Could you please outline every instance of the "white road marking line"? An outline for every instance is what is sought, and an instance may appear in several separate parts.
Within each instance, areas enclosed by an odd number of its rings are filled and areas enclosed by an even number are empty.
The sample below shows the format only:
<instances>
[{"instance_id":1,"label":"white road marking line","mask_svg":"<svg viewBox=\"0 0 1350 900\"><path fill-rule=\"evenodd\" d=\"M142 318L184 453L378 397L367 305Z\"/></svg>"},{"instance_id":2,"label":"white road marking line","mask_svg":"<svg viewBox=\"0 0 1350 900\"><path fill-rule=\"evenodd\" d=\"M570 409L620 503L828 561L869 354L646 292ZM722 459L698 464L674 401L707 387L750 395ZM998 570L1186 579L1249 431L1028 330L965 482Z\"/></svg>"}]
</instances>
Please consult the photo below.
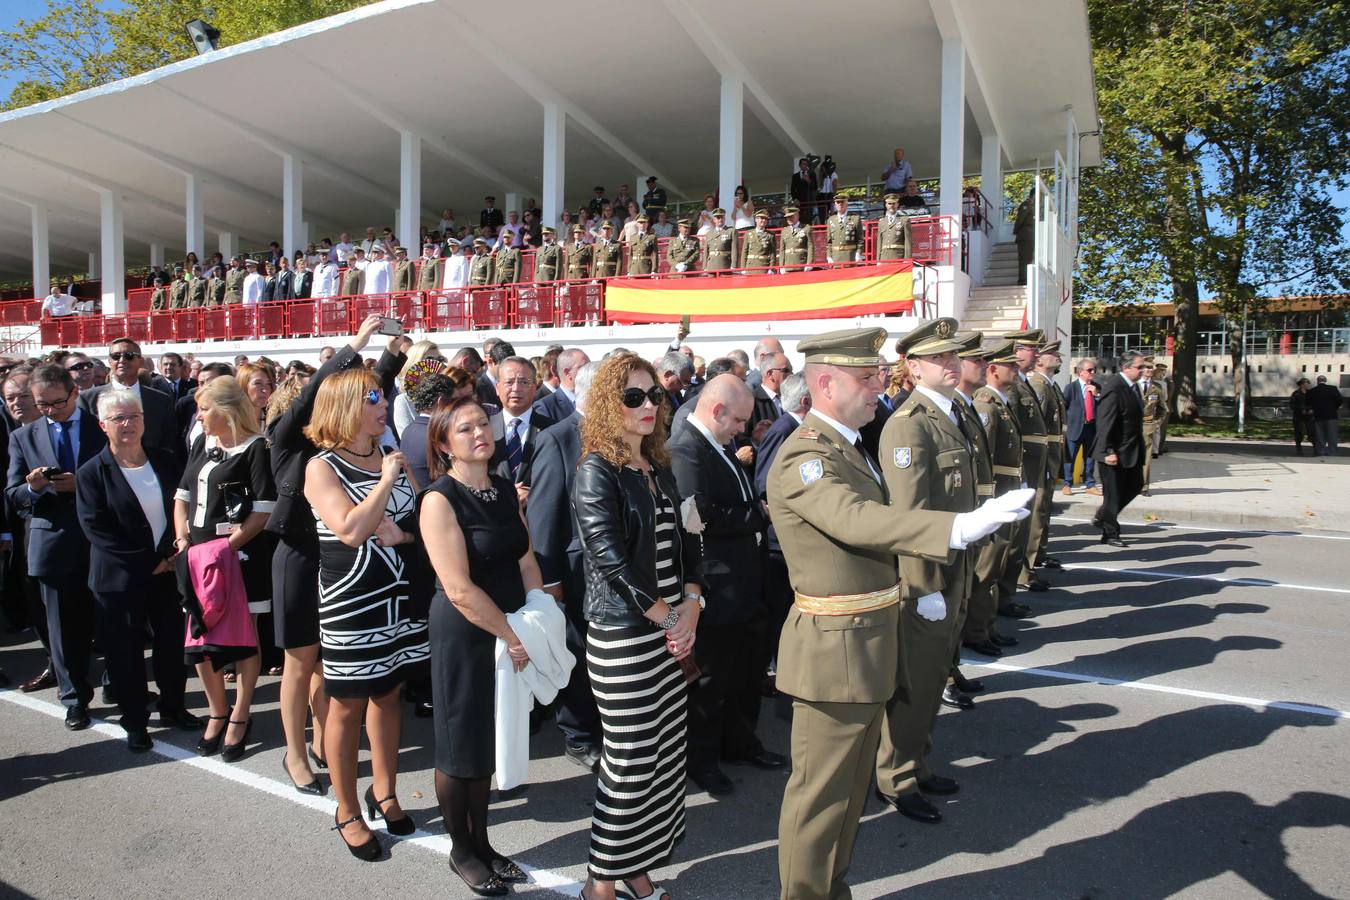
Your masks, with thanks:
<instances>
[{"instance_id":1,"label":"white road marking line","mask_svg":"<svg viewBox=\"0 0 1350 900\"><path fill-rule=\"evenodd\" d=\"M1350 589L1280 582L1263 579L1247 578L1229 578L1221 576L1176 572L1164 570L1140 569L1125 567L1117 568L1076 563L1063 563L1062 568L1066 570L1078 570L1127 575L1165 580L1199 580L1241 586L1273 588L1342 594L1350 594Z\"/></svg>"},{"instance_id":2,"label":"white road marking line","mask_svg":"<svg viewBox=\"0 0 1350 900\"><path fill-rule=\"evenodd\" d=\"M1318 533L1294 529L1276 530L1248 529L1237 527L1198 526L1174 522L1125 522L1136 527L1205 532L1227 532L1254 535L1279 536L1342 541L1350 541L1350 535ZM1058 521L1082 523L1091 523L1093 519L1068 516L1055 516Z\"/></svg>"},{"instance_id":3,"label":"white road marking line","mask_svg":"<svg viewBox=\"0 0 1350 900\"><path fill-rule=\"evenodd\" d=\"M199 757L193 752L163 740L155 740L150 752L175 762L181 763L312 810L325 813L331 821L336 815L337 803L331 799L300 794L280 781L262 776L214 757ZM528 884L518 885L517 889L543 888L566 897L575 897L582 887L581 882L551 870L533 867L517 859L517 863L532 878ZM373 831L378 831L382 840L408 844L448 857L453 842L448 836L429 833L419 828L411 837L398 837L378 829L368 822ZM0 698L13 704L63 721L67 709L62 705L34 698L12 689L0 692ZM89 731L120 742L125 741L125 731L119 726L94 717Z\"/></svg>"},{"instance_id":4,"label":"white road marking line","mask_svg":"<svg viewBox=\"0 0 1350 900\"><path fill-rule=\"evenodd\" d=\"M961 665L1028 674L1057 680L1113 686L1241 705L1305 713L1336 719L1350 718L1350 712L1329 707L1283 701L1277 701L1121 679L1005 663L961 658Z\"/></svg>"}]
</instances>

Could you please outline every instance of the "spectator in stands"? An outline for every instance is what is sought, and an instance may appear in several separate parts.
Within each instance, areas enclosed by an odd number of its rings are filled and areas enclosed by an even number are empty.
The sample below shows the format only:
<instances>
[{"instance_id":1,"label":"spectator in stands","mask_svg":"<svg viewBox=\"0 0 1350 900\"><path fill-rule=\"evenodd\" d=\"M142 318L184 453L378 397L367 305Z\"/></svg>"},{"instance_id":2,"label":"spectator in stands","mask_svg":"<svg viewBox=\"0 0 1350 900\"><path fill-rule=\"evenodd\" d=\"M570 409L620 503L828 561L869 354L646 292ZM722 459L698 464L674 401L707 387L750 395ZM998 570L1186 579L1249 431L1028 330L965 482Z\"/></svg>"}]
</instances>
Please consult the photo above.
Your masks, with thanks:
<instances>
[{"instance_id":1,"label":"spectator in stands","mask_svg":"<svg viewBox=\"0 0 1350 900\"><path fill-rule=\"evenodd\" d=\"M915 179L911 178L906 181L903 192L900 197L899 205L901 213L907 215L927 215L930 211Z\"/></svg>"},{"instance_id":2,"label":"spectator in stands","mask_svg":"<svg viewBox=\"0 0 1350 900\"><path fill-rule=\"evenodd\" d=\"M622 224L636 215L637 202L630 192L628 185L622 184L611 204L613 210L619 221L616 226L616 232L621 228Z\"/></svg>"},{"instance_id":3,"label":"spectator in stands","mask_svg":"<svg viewBox=\"0 0 1350 900\"><path fill-rule=\"evenodd\" d=\"M378 238L375 227L370 226L365 229L365 236L358 246L364 251L366 257L369 258L374 248L381 243Z\"/></svg>"},{"instance_id":4,"label":"spectator in stands","mask_svg":"<svg viewBox=\"0 0 1350 900\"><path fill-rule=\"evenodd\" d=\"M46 318L56 318L68 316L74 313L75 298L69 294L64 292L58 282L52 289L50 294L44 299L41 309L41 315Z\"/></svg>"},{"instance_id":5,"label":"spectator in stands","mask_svg":"<svg viewBox=\"0 0 1350 900\"><path fill-rule=\"evenodd\" d=\"M737 231L750 229L754 227L755 208L745 185L739 185L735 188L732 212L732 226Z\"/></svg>"},{"instance_id":6,"label":"spectator in stands","mask_svg":"<svg viewBox=\"0 0 1350 900\"><path fill-rule=\"evenodd\" d=\"M338 241L333 247L333 261L341 266L346 265L348 261L348 258L354 249L354 246L350 240L348 233L344 232L339 235Z\"/></svg>"},{"instance_id":7,"label":"spectator in stands","mask_svg":"<svg viewBox=\"0 0 1350 900\"><path fill-rule=\"evenodd\" d=\"M503 359L498 365L498 378L495 384L500 413L500 430L496 445L496 458L501 460L494 473L526 488L530 483L530 472L538 435L557 421L542 413L536 412L532 407L537 391L537 373L532 363L523 357L511 356ZM505 343L494 346L494 357ZM494 435L498 434L499 428L494 421Z\"/></svg>"},{"instance_id":8,"label":"spectator in stands","mask_svg":"<svg viewBox=\"0 0 1350 900\"><path fill-rule=\"evenodd\" d=\"M656 212L656 222L652 227L652 231L655 236L661 239L673 237L676 230L675 224L670 221L666 210L662 209Z\"/></svg>"},{"instance_id":9,"label":"spectator in stands","mask_svg":"<svg viewBox=\"0 0 1350 900\"><path fill-rule=\"evenodd\" d=\"M1338 430L1339 410L1343 402L1340 390L1329 384L1326 375L1317 375L1316 386L1309 391L1307 399L1313 413L1313 427L1314 449L1317 456L1331 456L1336 454L1338 443Z\"/></svg>"},{"instance_id":10,"label":"spectator in stands","mask_svg":"<svg viewBox=\"0 0 1350 900\"><path fill-rule=\"evenodd\" d=\"M538 217L534 209L528 207L523 211L520 235L521 235L521 246L537 247L541 240L541 225Z\"/></svg>"},{"instance_id":11,"label":"spectator in stands","mask_svg":"<svg viewBox=\"0 0 1350 900\"><path fill-rule=\"evenodd\" d=\"M269 243L266 261L270 269L276 269L280 260L284 257L283 253L278 242L274 241Z\"/></svg>"},{"instance_id":12,"label":"spectator in stands","mask_svg":"<svg viewBox=\"0 0 1350 900\"><path fill-rule=\"evenodd\" d=\"M883 180L883 192L892 193L901 193L905 188L908 181L912 176L912 169L905 157L904 148L896 147L894 151L892 162L880 173Z\"/></svg>"},{"instance_id":13,"label":"spectator in stands","mask_svg":"<svg viewBox=\"0 0 1350 900\"><path fill-rule=\"evenodd\" d=\"M438 224L438 231L442 234L449 232L453 232L457 227L452 208L445 208Z\"/></svg>"},{"instance_id":14,"label":"spectator in stands","mask_svg":"<svg viewBox=\"0 0 1350 900\"><path fill-rule=\"evenodd\" d=\"M807 157L802 157L799 161L797 170L791 176L790 191L791 196L809 224L815 217L818 189L819 185L817 177Z\"/></svg>"},{"instance_id":15,"label":"spectator in stands","mask_svg":"<svg viewBox=\"0 0 1350 900\"><path fill-rule=\"evenodd\" d=\"M655 368L657 381L667 393L671 415L683 403L685 389L693 379L693 365L690 358L677 350L666 353L658 362Z\"/></svg>"},{"instance_id":16,"label":"spectator in stands","mask_svg":"<svg viewBox=\"0 0 1350 900\"><path fill-rule=\"evenodd\" d=\"M577 373L591 361L585 351L577 346L563 350L556 358L556 368L558 381L557 388L547 396L535 402L535 409L557 423L569 417L576 408L576 393L575 386Z\"/></svg>"},{"instance_id":17,"label":"spectator in stands","mask_svg":"<svg viewBox=\"0 0 1350 900\"><path fill-rule=\"evenodd\" d=\"M604 206L610 203L605 196L605 187L597 185L593 190L593 196L586 208L591 216L596 216L600 214Z\"/></svg>"},{"instance_id":18,"label":"spectator in stands","mask_svg":"<svg viewBox=\"0 0 1350 900\"><path fill-rule=\"evenodd\" d=\"M313 288L313 274L309 268L309 263L305 255L297 253L295 260L290 296L283 299L310 299Z\"/></svg>"},{"instance_id":19,"label":"spectator in stands","mask_svg":"<svg viewBox=\"0 0 1350 900\"><path fill-rule=\"evenodd\" d=\"M187 374L182 356L175 352L169 351L162 354L159 360L160 375L164 378L163 386L175 402L186 396L198 386L196 382L191 380Z\"/></svg>"},{"instance_id":20,"label":"spectator in stands","mask_svg":"<svg viewBox=\"0 0 1350 900\"><path fill-rule=\"evenodd\" d=\"M517 248L521 247L521 234L523 227L520 221L520 216L517 211L513 210L507 213L507 222L498 230L498 239L495 246L499 247L505 244Z\"/></svg>"},{"instance_id":21,"label":"spectator in stands","mask_svg":"<svg viewBox=\"0 0 1350 900\"><path fill-rule=\"evenodd\" d=\"M339 272L337 264L329 257L325 257L320 262L314 273L311 296L316 299L321 299L336 296L339 288Z\"/></svg>"},{"instance_id":22,"label":"spectator in stands","mask_svg":"<svg viewBox=\"0 0 1350 900\"><path fill-rule=\"evenodd\" d=\"M245 261L244 265L247 273L243 281L241 297L241 302L245 305L256 305L262 301L266 283L265 277L260 273L260 263L256 260L250 258Z\"/></svg>"},{"instance_id":23,"label":"spectator in stands","mask_svg":"<svg viewBox=\"0 0 1350 900\"><path fill-rule=\"evenodd\" d=\"M495 207L495 197L490 195L484 198L484 207L480 212L480 228L487 229L489 235L495 235L505 222L502 212Z\"/></svg>"},{"instance_id":24,"label":"spectator in stands","mask_svg":"<svg viewBox=\"0 0 1350 900\"><path fill-rule=\"evenodd\" d=\"M275 272L269 276L272 282L271 297L272 301L287 301L295 299L295 274L291 268L289 259L283 255L278 258L275 264ZM303 261L303 255L299 258Z\"/></svg>"},{"instance_id":25,"label":"spectator in stands","mask_svg":"<svg viewBox=\"0 0 1350 900\"><path fill-rule=\"evenodd\" d=\"M570 210L563 209L560 214L559 224L556 229L556 234L570 238L572 226L577 223L573 214Z\"/></svg>"},{"instance_id":26,"label":"spectator in stands","mask_svg":"<svg viewBox=\"0 0 1350 900\"><path fill-rule=\"evenodd\" d=\"M714 215L714 211L716 208L716 199L714 195L710 193L705 195L704 200L704 208L699 211L697 219L696 234L700 236L705 234L715 226Z\"/></svg>"},{"instance_id":27,"label":"spectator in stands","mask_svg":"<svg viewBox=\"0 0 1350 900\"><path fill-rule=\"evenodd\" d=\"M77 351L67 355L61 364L70 375L81 392L91 390L95 385L96 366L94 361L90 359L84 354Z\"/></svg>"}]
</instances>

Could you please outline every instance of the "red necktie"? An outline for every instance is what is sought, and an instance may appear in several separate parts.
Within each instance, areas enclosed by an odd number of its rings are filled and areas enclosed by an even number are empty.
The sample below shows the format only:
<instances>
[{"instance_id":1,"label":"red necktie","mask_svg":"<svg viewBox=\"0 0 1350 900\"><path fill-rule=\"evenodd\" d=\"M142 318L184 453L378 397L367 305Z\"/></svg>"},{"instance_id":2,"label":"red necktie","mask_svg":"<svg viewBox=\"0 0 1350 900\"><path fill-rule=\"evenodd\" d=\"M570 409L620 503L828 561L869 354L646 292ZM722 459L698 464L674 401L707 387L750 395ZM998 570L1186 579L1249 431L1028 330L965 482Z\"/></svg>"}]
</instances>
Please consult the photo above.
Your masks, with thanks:
<instances>
[{"instance_id":1,"label":"red necktie","mask_svg":"<svg viewBox=\"0 0 1350 900\"><path fill-rule=\"evenodd\" d=\"M1092 422L1095 416L1094 403L1094 395L1085 384L1083 387L1085 408L1085 422Z\"/></svg>"}]
</instances>

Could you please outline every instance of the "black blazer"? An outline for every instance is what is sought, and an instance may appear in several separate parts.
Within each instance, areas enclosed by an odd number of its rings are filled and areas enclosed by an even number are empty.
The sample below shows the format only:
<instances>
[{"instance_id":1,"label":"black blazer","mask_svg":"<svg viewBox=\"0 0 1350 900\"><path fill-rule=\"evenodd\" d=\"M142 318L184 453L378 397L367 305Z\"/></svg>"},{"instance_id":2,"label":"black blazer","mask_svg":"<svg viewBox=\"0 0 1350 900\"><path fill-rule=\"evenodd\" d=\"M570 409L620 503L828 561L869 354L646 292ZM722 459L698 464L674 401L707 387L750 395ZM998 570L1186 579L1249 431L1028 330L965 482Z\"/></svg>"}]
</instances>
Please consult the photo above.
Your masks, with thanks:
<instances>
[{"instance_id":1,"label":"black blazer","mask_svg":"<svg viewBox=\"0 0 1350 900\"><path fill-rule=\"evenodd\" d=\"M755 492L758 499L767 501L767 482L770 470L778 451L786 439L800 426L795 417L789 414L785 414L776 420L767 432L757 450L754 474L754 482ZM770 524L767 532L768 548L771 552L782 552L774 527Z\"/></svg>"},{"instance_id":2,"label":"black blazer","mask_svg":"<svg viewBox=\"0 0 1350 900\"><path fill-rule=\"evenodd\" d=\"M560 584L566 601L579 603L585 591L581 541L574 528L570 507L572 491L580 455L580 435L581 413L574 413L538 435L533 455L530 492L525 512L535 554L545 585Z\"/></svg>"},{"instance_id":3,"label":"black blazer","mask_svg":"<svg viewBox=\"0 0 1350 900\"><path fill-rule=\"evenodd\" d=\"M177 404L184 398L192 394L199 385L195 379L181 378L176 383L164 379L162 388L158 388L171 397L175 403L175 414L181 425L181 417L177 417Z\"/></svg>"},{"instance_id":4,"label":"black blazer","mask_svg":"<svg viewBox=\"0 0 1350 900\"><path fill-rule=\"evenodd\" d=\"M1343 399L1339 389L1328 384L1318 384L1309 390L1306 399L1315 421L1337 420Z\"/></svg>"},{"instance_id":5,"label":"black blazer","mask_svg":"<svg viewBox=\"0 0 1350 900\"><path fill-rule=\"evenodd\" d=\"M294 273L288 269L286 271L277 273L274 284L272 300L281 301L294 299Z\"/></svg>"},{"instance_id":6,"label":"black blazer","mask_svg":"<svg viewBox=\"0 0 1350 900\"><path fill-rule=\"evenodd\" d=\"M28 521L28 575L35 577L56 577L79 571L89 556L88 543L79 524L74 494L46 490L33 498L26 482L27 475L35 468L60 465L47 426L47 418L43 416L13 433L10 438L6 497L9 509ZM77 468L98 454L106 445L106 438L94 417L81 410Z\"/></svg>"},{"instance_id":7,"label":"black blazer","mask_svg":"<svg viewBox=\"0 0 1350 900\"><path fill-rule=\"evenodd\" d=\"M703 532L692 539L702 544L703 570L708 589L707 606L699 621L712 625L738 624L751 620L762 607L763 568L761 558L764 548L762 538L768 522L757 497L749 473L744 473L744 492L735 470L741 470L739 462L713 446L698 428L691 423L669 447L673 470L681 501L693 497L704 526Z\"/></svg>"},{"instance_id":8,"label":"black blazer","mask_svg":"<svg viewBox=\"0 0 1350 900\"><path fill-rule=\"evenodd\" d=\"M182 475L182 465L172 456L152 447L145 452L157 477L166 518L166 526L159 542L155 543L143 509L108 447L104 446L98 455L81 466L77 473L77 511L81 527L90 544L89 588L97 593L151 590L151 573L160 561L173 555L174 526L173 519L174 494Z\"/></svg>"},{"instance_id":9,"label":"black blazer","mask_svg":"<svg viewBox=\"0 0 1350 900\"><path fill-rule=\"evenodd\" d=\"M427 442L427 427L429 423L429 416L419 415L406 426L400 436L400 450L405 455L407 472L416 482L419 491L428 487L431 482L429 471L429 450Z\"/></svg>"},{"instance_id":10,"label":"black blazer","mask_svg":"<svg viewBox=\"0 0 1350 900\"><path fill-rule=\"evenodd\" d=\"M522 437L522 460L514 481L531 486L531 471L538 440L542 432L556 424L555 420L532 409L528 425ZM500 411L503 436L497 439L491 466L493 473L509 480L513 480L508 466L505 436L505 428L511 416L504 409Z\"/></svg>"},{"instance_id":11,"label":"black blazer","mask_svg":"<svg viewBox=\"0 0 1350 900\"><path fill-rule=\"evenodd\" d=\"M485 368L480 371L475 380L475 393L481 403L496 406L501 405L497 394L495 383L490 379Z\"/></svg>"},{"instance_id":12,"label":"black blazer","mask_svg":"<svg viewBox=\"0 0 1350 900\"><path fill-rule=\"evenodd\" d=\"M761 384L752 389L753 408L744 433L747 440L758 423L763 420L775 421L782 415L774 399L770 397Z\"/></svg>"},{"instance_id":13,"label":"black blazer","mask_svg":"<svg viewBox=\"0 0 1350 900\"><path fill-rule=\"evenodd\" d=\"M545 396L536 400L533 406L534 411L543 415L557 423L564 421L575 411L575 405L560 388L552 391Z\"/></svg>"},{"instance_id":14,"label":"black blazer","mask_svg":"<svg viewBox=\"0 0 1350 900\"><path fill-rule=\"evenodd\" d=\"M175 404L175 415L177 420L179 445L184 448L184 455L189 450L191 444L188 437L197 420L197 407L194 390L180 399Z\"/></svg>"},{"instance_id":15,"label":"black blazer","mask_svg":"<svg viewBox=\"0 0 1350 900\"><path fill-rule=\"evenodd\" d=\"M152 447L159 449L181 460L186 460L186 448L181 440L174 400L168 393L141 385L140 396L143 408L145 429L142 443L148 449ZM111 385L104 384L81 393L79 399L81 409L93 419L97 419L97 400L103 393L116 389Z\"/></svg>"},{"instance_id":16,"label":"black blazer","mask_svg":"<svg viewBox=\"0 0 1350 900\"><path fill-rule=\"evenodd\" d=\"M889 417L902 405L908 394L902 393L893 398L885 398L879 399L873 420L862 427L859 432L862 443L874 460L878 458L878 451L881 433Z\"/></svg>"},{"instance_id":17,"label":"black blazer","mask_svg":"<svg viewBox=\"0 0 1350 900\"><path fill-rule=\"evenodd\" d=\"M1136 385L1132 387L1121 374L1108 379L1095 407L1097 430L1093 450L1093 458L1099 463L1104 462L1105 457L1113 453L1118 455L1120 467L1135 467L1142 464L1142 424L1143 404Z\"/></svg>"}]
</instances>

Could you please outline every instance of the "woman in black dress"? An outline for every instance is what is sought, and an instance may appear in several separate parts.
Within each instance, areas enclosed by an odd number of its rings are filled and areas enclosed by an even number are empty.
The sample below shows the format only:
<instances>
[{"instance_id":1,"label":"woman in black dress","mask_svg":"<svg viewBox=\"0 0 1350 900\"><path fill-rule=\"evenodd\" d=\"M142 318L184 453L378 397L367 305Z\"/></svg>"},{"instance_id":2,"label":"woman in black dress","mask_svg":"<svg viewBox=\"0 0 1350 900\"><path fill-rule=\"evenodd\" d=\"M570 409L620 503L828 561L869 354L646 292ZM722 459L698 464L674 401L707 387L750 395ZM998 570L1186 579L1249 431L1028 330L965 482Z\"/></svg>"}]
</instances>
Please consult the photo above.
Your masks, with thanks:
<instances>
[{"instance_id":1,"label":"woman in black dress","mask_svg":"<svg viewBox=\"0 0 1350 900\"><path fill-rule=\"evenodd\" d=\"M260 433L256 408L234 379L217 377L194 394L203 435L194 442L181 483L175 495L175 547L178 552L228 535L231 548L238 553L255 629L258 615L271 609L270 544L263 532L276 498L267 445ZM231 660L216 658L192 659L210 705L209 719L197 752L205 756L220 750L226 762L241 758L251 726L250 707L262 660L256 651L245 659ZM219 667L234 660L237 674L235 705L227 706L224 677ZM247 496L248 514L239 522L231 522L227 498L234 500Z\"/></svg>"},{"instance_id":2,"label":"woman in black dress","mask_svg":"<svg viewBox=\"0 0 1350 900\"><path fill-rule=\"evenodd\" d=\"M431 603L430 621L437 799L453 844L449 865L475 892L489 897L508 893L506 883L526 880L520 867L493 849L487 835L488 800L495 759L494 722L495 648L498 637L505 642L515 672L530 664L527 652L505 617L525 605L527 591L542 590L542 581L512 482L488 474L495 446L488 415L474 397L459 399L433 413L427 428L430 472L437 480L421 495L419 519L424 541L437 577L437 592Z\"/></svg>"}]
</instances>

